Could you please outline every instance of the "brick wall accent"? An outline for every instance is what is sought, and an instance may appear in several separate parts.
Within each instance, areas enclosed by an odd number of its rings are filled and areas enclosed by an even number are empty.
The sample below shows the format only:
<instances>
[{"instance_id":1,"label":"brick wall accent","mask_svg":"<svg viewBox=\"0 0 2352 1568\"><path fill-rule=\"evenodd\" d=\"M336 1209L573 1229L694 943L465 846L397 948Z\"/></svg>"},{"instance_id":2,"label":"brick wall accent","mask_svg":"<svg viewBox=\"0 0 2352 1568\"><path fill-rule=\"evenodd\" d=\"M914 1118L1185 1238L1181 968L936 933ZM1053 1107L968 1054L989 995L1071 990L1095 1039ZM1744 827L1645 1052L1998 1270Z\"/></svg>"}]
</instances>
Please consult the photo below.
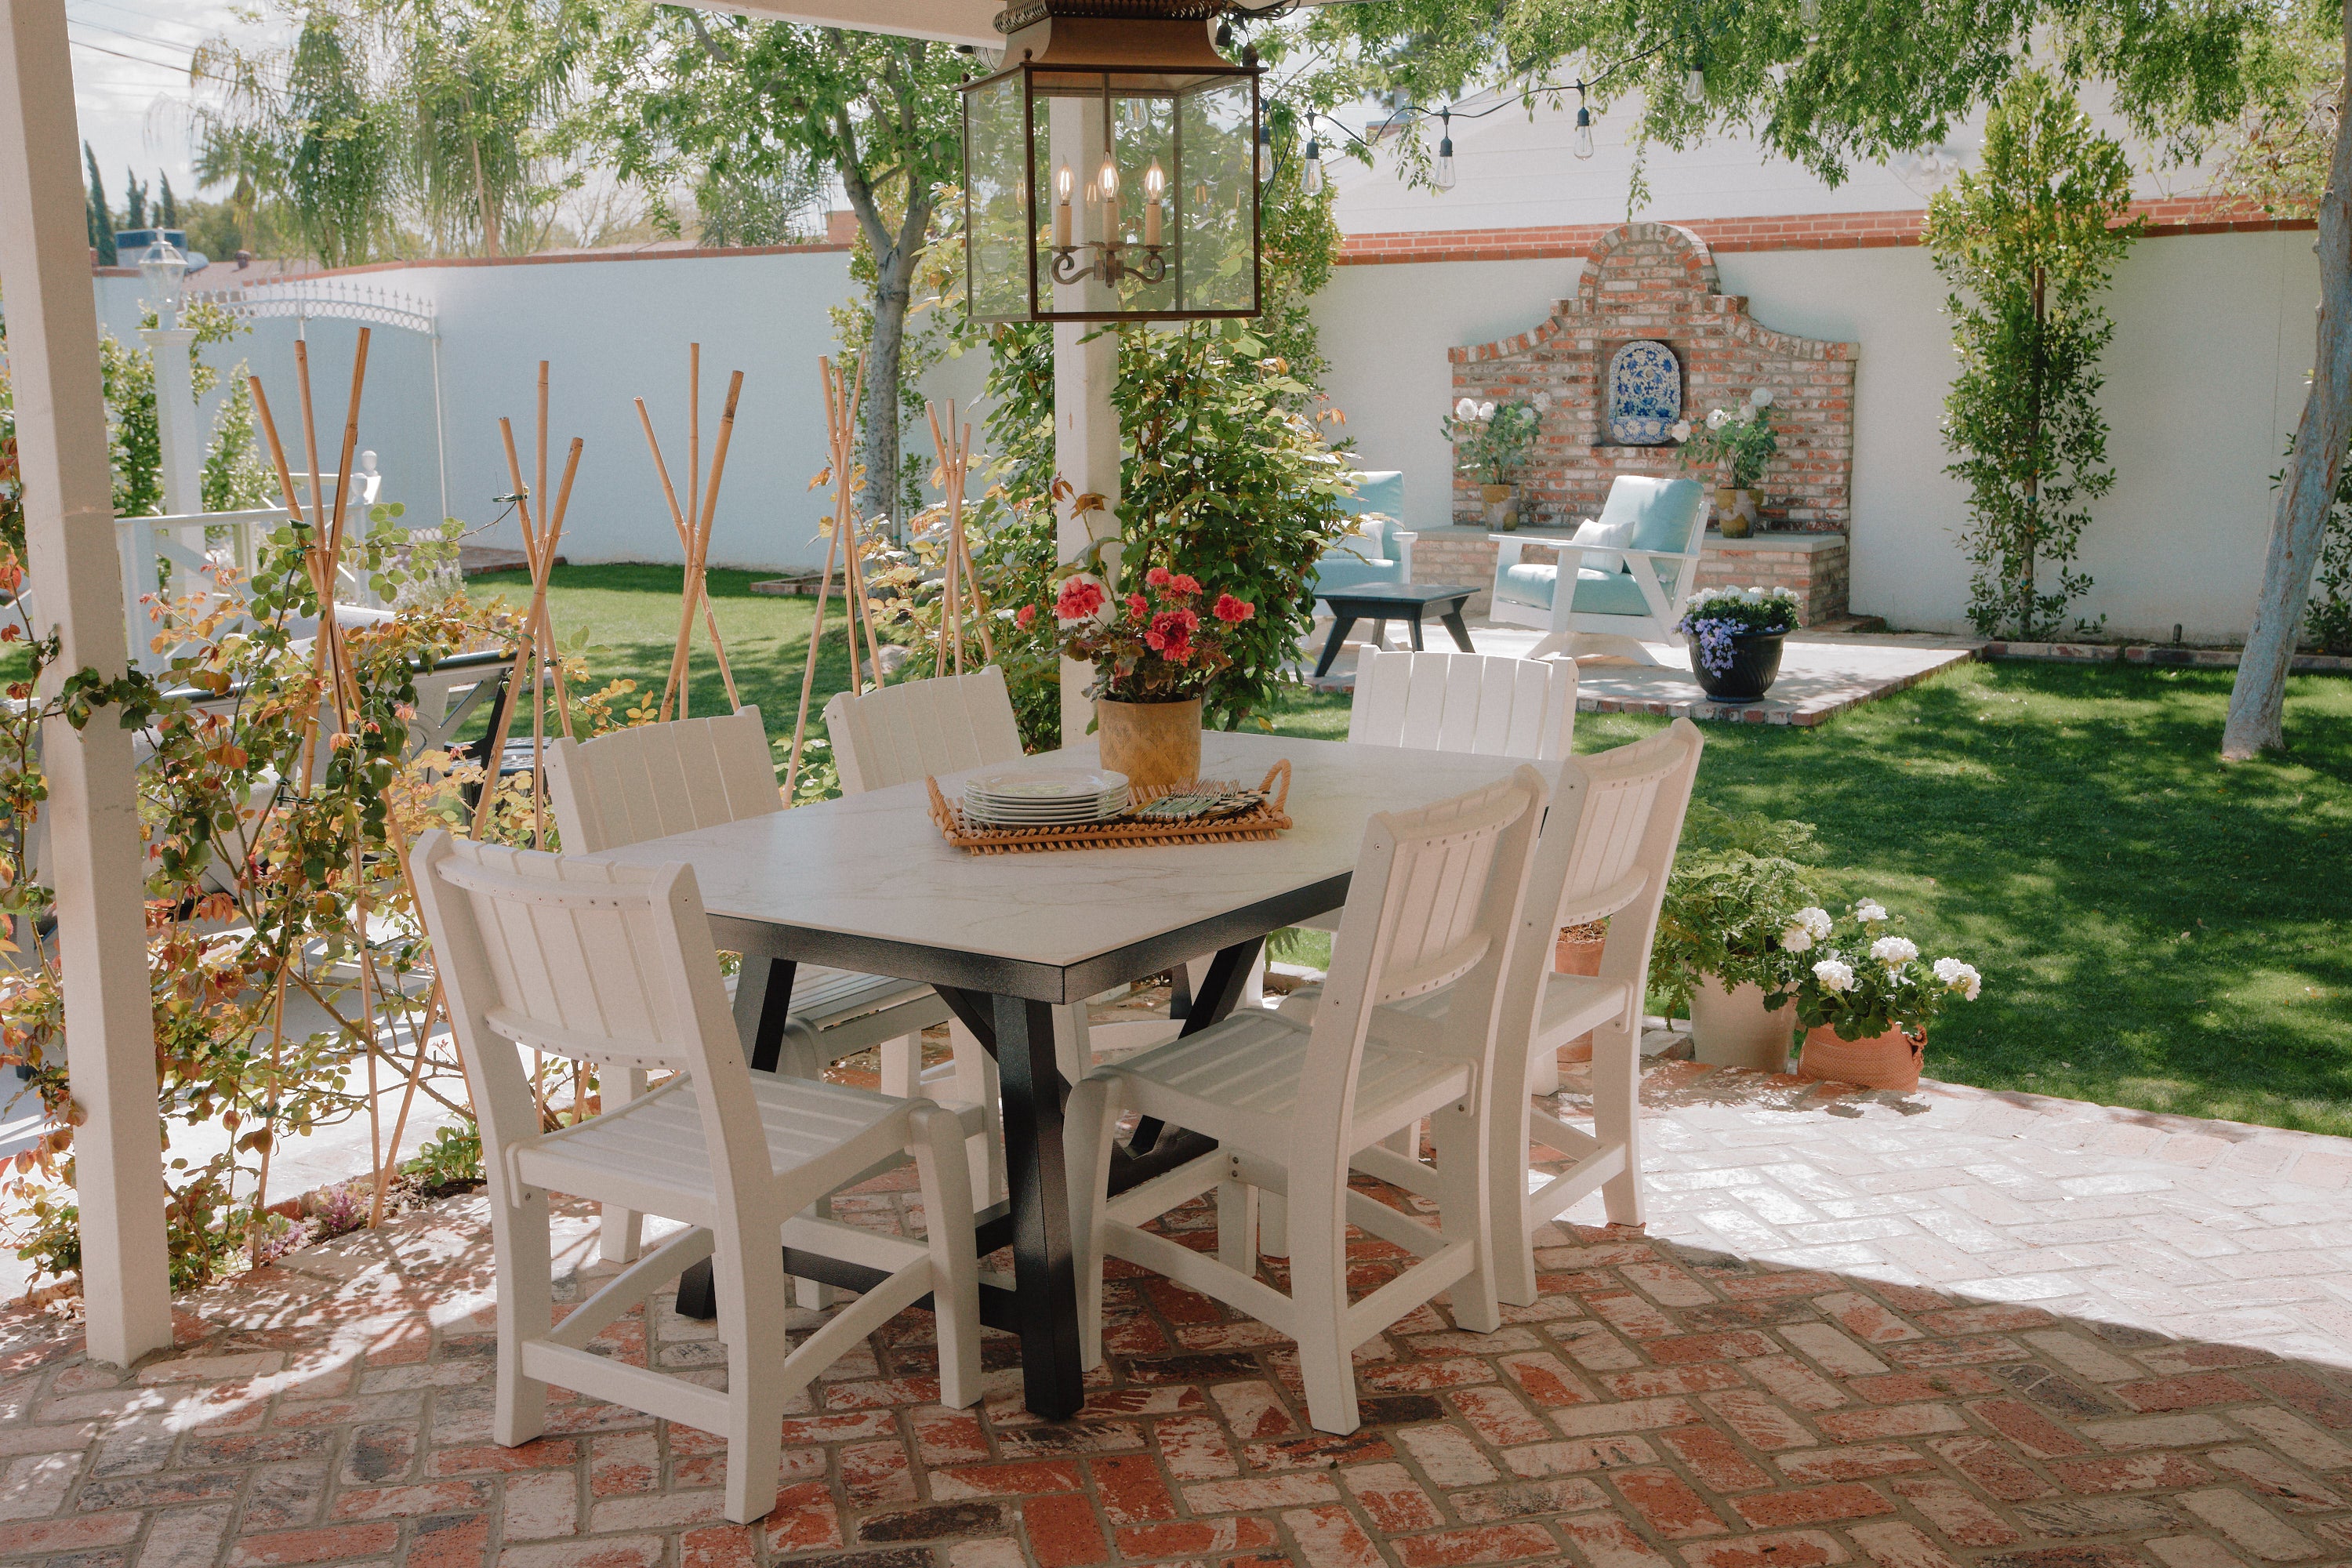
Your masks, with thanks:
<instances>
[{"instance_id":1,"label":"brick wall accent","mask_svg":"<svg viewBox=\"0 0 2352 1568\"><path fill-rule=\"evenodd\" d=\"M1339 263L1354 265L1583 258L1615 225L1583 225L1505 228L1370 233L1346 237ZM1925 217L1924 208L1902 210L1678 220L1671 226L1699 236L1714 253L1916 246ZM2145 238L2231 232L2314 229L2313 220L2275 218L2256 208L2222 198L2189 197L2136 203L2130 211L2146 220Z\"/></svg>"},{"instance_id":2,"label":"brick wall accent","mask_svg":"<svg viewBox=\"0 0 2352 1568\"><path fill-rule=\"evenodd\" d=\"M1706 537L1697 583L1700 588L1759 586L1790 588L1798 597L1801 625L1811 626L1843 617L1848 611L1850 561L1845 536L1809 533L1798 539L1769 532L1740 540L1725 540L1711 531ZM1427 584L1492 584L1497 548L1484 528L1458 527L1421 531L1413 547L1413 579ZM1541 563L1549 560L1561 534L1525 533L1531 546L1524 558ZM1484 615L1490 609L1491 595L1484 590L1465 605L1472 615Z\"/></svg>"},{"instance_id":3,"label":"brick wall accent","mask_svg":"<svg viewBox=\"0 0 2352 1568\"><path fill-rule=\"evenodd\" d=\"M1629 339L1654 338L1668 342L1684 361L1685 411L1693 415L1745 398L1755 386L1771 387L1780 448L1759 486L1759 508L1771 526L1841 531L1848 522L1856 345L1801 338L1766 329L1748 315L1746 298L1723 295L1709 245L1688 228L1638 222L1610 229L1592 245L1574 299L1558 301L1545 322L1496 342L1453 349L1453 399L1549 396L1550 405L1521 487L1538 526L1566 525L1599 510L1612 479L1619 473L1679 474L1675 448L1605 443L1605 379L1610 354ZM1480 517L1476 489L1466 475L1455 474L1454 502L1457 523Z\"/></svg>"}]
</instances>

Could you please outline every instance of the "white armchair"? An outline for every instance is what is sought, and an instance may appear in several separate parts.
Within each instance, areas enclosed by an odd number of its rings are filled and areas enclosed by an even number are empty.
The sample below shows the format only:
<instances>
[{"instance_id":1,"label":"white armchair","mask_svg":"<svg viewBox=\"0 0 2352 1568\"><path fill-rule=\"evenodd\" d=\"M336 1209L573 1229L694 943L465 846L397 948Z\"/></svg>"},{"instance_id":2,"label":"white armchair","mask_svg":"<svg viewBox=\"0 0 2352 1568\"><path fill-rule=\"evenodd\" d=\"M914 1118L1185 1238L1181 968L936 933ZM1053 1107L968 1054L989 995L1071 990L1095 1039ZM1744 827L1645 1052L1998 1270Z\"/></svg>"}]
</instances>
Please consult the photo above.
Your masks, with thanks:
<instances>
[{"instance_id":1,"label":"white armchair","mask_svg":"<svg viewBox=\"0 0 2352 1568\"><path fill-rule=\"evenodd\" d=\"M1556 652L1625 658L1638 663L1658 663L1643 644L1660 642L1679 647L1683 640L1675 628L1695 587L1704 541L1706 490L1693 479L1621 475L1615 478L1598 524L1623 542L1560 544L1559 565L1522 561L1522 548L1531 542L1515 534L1495 534L1498 553L1490 615L1495 621L1541 627L1549 633L1528 655L1538 658ZM1571 548L1581 557L1562 592Z\"/></svg>"}]
</instances>

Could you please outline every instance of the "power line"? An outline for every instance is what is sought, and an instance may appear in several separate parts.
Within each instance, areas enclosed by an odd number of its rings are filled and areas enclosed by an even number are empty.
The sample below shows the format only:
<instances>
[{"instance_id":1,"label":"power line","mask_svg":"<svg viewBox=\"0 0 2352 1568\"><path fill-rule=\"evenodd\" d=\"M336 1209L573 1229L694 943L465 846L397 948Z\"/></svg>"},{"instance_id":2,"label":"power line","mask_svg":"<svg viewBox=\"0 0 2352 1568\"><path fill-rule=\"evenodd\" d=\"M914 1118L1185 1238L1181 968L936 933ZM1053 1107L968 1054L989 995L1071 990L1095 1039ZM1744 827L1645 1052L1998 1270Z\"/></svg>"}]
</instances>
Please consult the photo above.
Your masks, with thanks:
<instances>
[{"instance_id":1,"label":"power line","mask_svg":"<svg viewBox=\"0 0 2352 1568\"><path fill-rule=\"evenodd\" d=\"M239 85L232 79L195 68L193 64L179 65L148 58L69 37L69 42L72 46L151 68L204 78L233 86Z\"/></svg>"}]
</instances>

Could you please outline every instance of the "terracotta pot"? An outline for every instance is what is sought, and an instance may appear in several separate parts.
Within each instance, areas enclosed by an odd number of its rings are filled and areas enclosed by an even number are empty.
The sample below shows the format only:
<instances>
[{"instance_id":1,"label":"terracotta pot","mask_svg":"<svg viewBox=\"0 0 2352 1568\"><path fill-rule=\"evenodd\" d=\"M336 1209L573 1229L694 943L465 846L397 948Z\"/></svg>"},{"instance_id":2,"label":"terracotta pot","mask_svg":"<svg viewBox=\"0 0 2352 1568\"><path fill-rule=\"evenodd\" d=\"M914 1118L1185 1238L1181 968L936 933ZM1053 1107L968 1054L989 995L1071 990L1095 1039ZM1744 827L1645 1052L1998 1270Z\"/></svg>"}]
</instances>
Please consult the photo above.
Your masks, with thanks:
<instances>
[{"instance_id":1,"label":"terracotta pot","mask_svg":"<svg viewBox=\"0 0 2352 1568\"><path fill-rule=\"evenodd\" d=\"M1847 1083L1872 1089L1911 1090L1918 1085L1924 1055L1925 1032L1907 1033L1899 1026L1875 1037L1849 1042L1839 1038L1832 1028L1824 1026L1807 1031L1798 1071L1800 1077L1810 1080Z\"/></svg>"},{"instance_id":2,"label":"terracotta pot","mask_svg":"<svg viewBox=\"0 0 2352 1568\"><path fill-rule=\"evenodd\" d=\"M1744 538L1749 536L1756 513L1752 491L1724 486L1716 490L1715 511L1717 530L1725 538Z\"/></svg>"},{"instance_id":3,"label":"terracotta pot","mask_svg":"<svg viewBox=\"0 0 2352 1568\"><path fill-rule=\"evenodd\" d=\"M1519 519L1517 487L1507 484L1483 484L1480 489L1486 526L1504 531L1517 531Z\"/></svg>"},{"instance_id":4,"label":"terracotta pot","mask_svg":"<svg viewBox=\"0 0 2352 1568\"><path fill-rule=\"evenodd\" d=\"M1134 789L1190 784L1200 778L1202 699L1196 698L1179 702L1135 703L1097 699L1099 754L1103 767L1126 774Z\"/></svg>"},{"instance_id":5,"label":"terracotta pot","mask_svg":"<svg viewBox=\"0 0 2352 1568\"><path fill-rule=\"evenodd\" d=\"M1710 1065L1777 1073L1786 1072L1798 1024L1793 1001L1777 1009L1767 1009L1761 986L1752 983L1727 989L1715 975L1701 975L1691 997L1692 1042L1695 1060Z\"/></svg>"},{"instance_id":6,"label":"terracotta pot","mask_svg":"<svg viewBox=\"0 0 2352 1568\"><path fill-rule=\"evenodd\" d=\"M1555 973L1590 976L1598 975L1606 942L1606 921L1565 929L1560 931L1555 943ZM1565 1063L1591 1061L1592 1054L1592 1036L1590 1030L1564 1045L1559 1051L1559 1059Z\"/></svg>"}]
</instances>

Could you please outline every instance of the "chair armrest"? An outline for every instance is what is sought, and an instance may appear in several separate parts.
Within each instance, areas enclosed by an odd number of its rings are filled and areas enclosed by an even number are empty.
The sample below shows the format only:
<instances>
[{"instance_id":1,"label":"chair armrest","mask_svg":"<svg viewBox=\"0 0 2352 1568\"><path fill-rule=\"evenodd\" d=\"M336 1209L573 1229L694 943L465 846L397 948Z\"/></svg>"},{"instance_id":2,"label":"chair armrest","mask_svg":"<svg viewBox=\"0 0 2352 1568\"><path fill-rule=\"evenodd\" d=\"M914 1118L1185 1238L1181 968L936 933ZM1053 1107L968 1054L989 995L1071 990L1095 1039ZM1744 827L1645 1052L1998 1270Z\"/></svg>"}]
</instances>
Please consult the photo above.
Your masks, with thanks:
<instances>
[{"instance_id":1,"label":"chair armrest","mask_svg":"<svg viewBox=\"0 0 2352 1568\"><path fill-rule=\"evenodd\" d=\"M1538 542L1523 540L1515 535L1504 534L1489 534L1489 540L1497 545L1497 570L1519 563L1522 547L1528 542Z\"/></svg>"},{"instance_id":2,"label":"chair armrest","mask_svg":"<svg viewBox=\"0 0 2352 1568\"><path fill-rule=\"evenodd\" d=\"M1413 581L1412 552L1419 535L1416 531L1391 529L1388 535L1390 558L1395 560L1402 569L1402 581L1409 584Z\"/></svg>"}]
</instances>

